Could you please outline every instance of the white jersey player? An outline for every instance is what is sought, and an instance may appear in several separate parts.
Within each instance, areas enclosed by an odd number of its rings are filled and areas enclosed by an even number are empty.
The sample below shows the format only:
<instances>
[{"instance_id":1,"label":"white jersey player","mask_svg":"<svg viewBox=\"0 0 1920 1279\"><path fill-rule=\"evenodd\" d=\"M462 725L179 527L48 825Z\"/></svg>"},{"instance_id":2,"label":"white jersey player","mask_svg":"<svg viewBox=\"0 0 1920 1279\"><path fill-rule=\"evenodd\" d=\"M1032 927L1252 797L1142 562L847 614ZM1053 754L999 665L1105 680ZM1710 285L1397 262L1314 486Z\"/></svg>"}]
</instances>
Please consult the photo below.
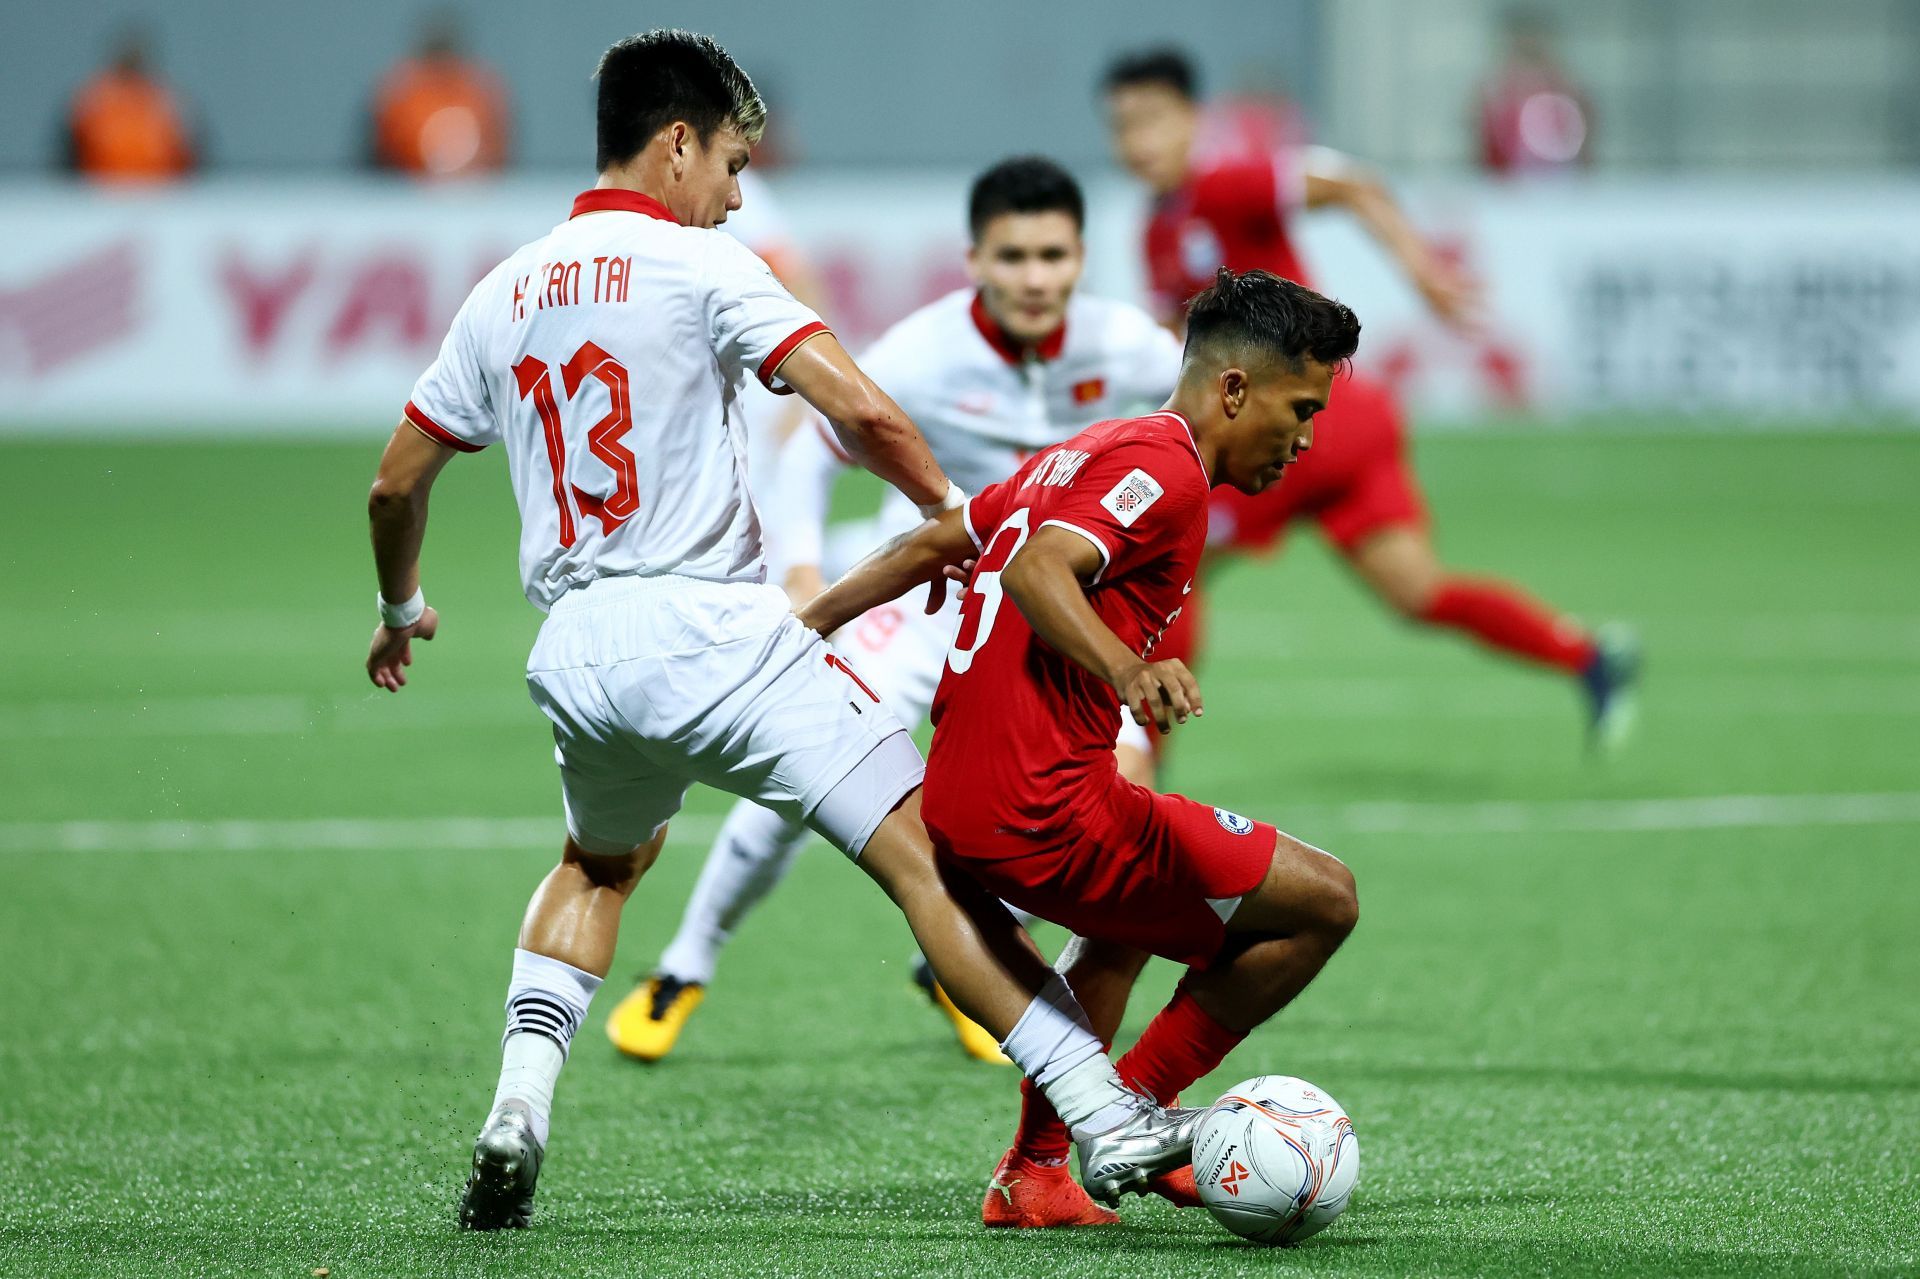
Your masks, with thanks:
<instances>
[{"instance_id":1,"label":"white jersey player","mask_svg":"<svg viewBox=\"0 0 1920 1279\"><path fill-rule=\"evenodd\" d=\"M862 364L914 418L944 469L962 489L977 492L1015 472L1028 457L1093 424L1161 403L1178 380L1181 343L1138 307L1075 293L1083 262L1083 198L1072 176L1048 160L1028 156L1000 163L977 178L970 198L971 265L978 287L944 296L895 324L863 357ZM622 1051L648 1061L664 1056L703 997L721 949L745 914L777 884L807 837L804 824L742 800L723 826L679 926L656 969L609 1017L608 1034ZM834 641L878 697L907 725L926 717L959 619L958 598L933 615L907 601L883 605L836 633ZM770 551L797 603L820 590L825 512L833 480L850 459L823 422L795 434L780 455L777 486L760 490L769 516ZM1005 1061L995 1041L959 1012L923 971L920 982L954 1022L965 1050L982 1060ZM1150 781L1153 757L1146 731L1122 716L1121 767L1135 781ZM881 537L909 531L921 521L910 501L889 493L878 522Z\"/></svg>"},{"instance_id":2,"label":"white jersey player","mask_svg":"<svg viewBox=\"0 0 1920 1279\"><path fill-rule=\"evenodd\" d=\"M558 1071L612 958L622 906L663 845L667 824L696 779L766 803L823 833L895 899L954 995L996 1033L1081 1134L1083 1173L1097 1193L1185 1160L1193 1123L1122 1086L1078 1003L1002 910L964 914L947 892L918 812L922 763L905 730L765 580L758 527L746 490L736 391L746 377L792 386L828 418L857 457L933 515L960 499L903 413L749 251L713 227L740 203L737 179L766 116L752 83L710 38L658 30L613 45L599 65L599 183L550 234L516 252L474 288L388 444L369 503L382 615L366 663L372 681L395 692L405 684L412 639L432 639L438 615L425 605L417 573L431 483L457 453L503 444L522 521L520 564L527 597L549 613L528 663L528 687L552 722L569 830L560 862L531 898L514 956L500 1079L461 1200L461 1224L478 1229L528 1226Z\"/></svg>"}]
</instances>

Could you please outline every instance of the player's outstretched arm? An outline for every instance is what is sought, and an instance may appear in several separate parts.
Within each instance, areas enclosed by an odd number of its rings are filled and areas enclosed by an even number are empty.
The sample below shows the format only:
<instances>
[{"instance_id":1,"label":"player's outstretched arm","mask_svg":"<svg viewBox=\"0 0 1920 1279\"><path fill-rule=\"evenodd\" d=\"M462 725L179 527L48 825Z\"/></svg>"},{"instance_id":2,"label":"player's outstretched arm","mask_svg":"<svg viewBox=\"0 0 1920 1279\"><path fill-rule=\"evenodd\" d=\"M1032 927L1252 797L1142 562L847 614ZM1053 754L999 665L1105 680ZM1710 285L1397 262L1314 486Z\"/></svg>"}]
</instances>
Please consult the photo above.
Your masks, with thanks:
<instances>
[{"instance_id":1,"label":"player's outstretched arm","mask_svg":"<svg viewBox=\"0 0 1920 1279\"><path fill-rule=\"evenodd\" d=\"M944 506L957 507L963 499L930 452L915 424L887 393L865 375L833 335L824 332L802 343L778 366L777 375L826 417L851 458L896 488L928 514Z\"/></svg>"},{"instance_id":2,"label":"player's outstretched arm","mask_svg":"<svg viewBox=\"0 0 1920 1279\"><path fill-rule=\"evenodd\" d=\"M1100 549L1086 537L1062 527L1043 525L1016 554L1000 575L1001 586L1034 631L1054 649L1115 689L1138 723L1155 725L1163 732L1203 710L1197 681L1179 660L1148 662L1132 651L1101 619L1084 592L1106 564Z\"/></svg>"},{"instance_id":3,"label":"player's outstretched arm","mask_svg":"<svg viewBox=\"0 0 1920 1279\"><path fill-rule=\"evenodd\" d=\"M1439 255L1413 225L1385 183L1359 164L1335 153L1321 152L1306 174L1304 203L1310 208L1336 206L1346 209L1397 263L1437 316L1457 328L1470 329L1478 322L1482 293L1477 283Z\"/></svg>"},{"instance_id":4,"label":"player's outstretched arm","mask_svg":"<svg viewBox=\"0 0 1920 1279\"><path fill-rule=\"evenodd\" d=\"M937 612L954 569L966 564L977 553L960 509L943 511L916 529L894 537L856 564L844 577L796 611L803 624L826 636L875 606L892 600L919 585L932 585L927 612Z\"/></svg>"},{"instance_id":5,"label":"player's outstretched arm","mask_svg":"<svg viewBox=\"0 0 1920 1279\"><path fill-rule=\"evenodd\" d=\"M411 640L431 640L437 629L437 610L424 605L419 581L418 562L427 522L428 496L433 481L456 452L403 421L387 444L367 502L383 620L374 630L366 665L371 682L394 693L406 683L404 668L412 663Z\"/></svg>"}]
</instances>

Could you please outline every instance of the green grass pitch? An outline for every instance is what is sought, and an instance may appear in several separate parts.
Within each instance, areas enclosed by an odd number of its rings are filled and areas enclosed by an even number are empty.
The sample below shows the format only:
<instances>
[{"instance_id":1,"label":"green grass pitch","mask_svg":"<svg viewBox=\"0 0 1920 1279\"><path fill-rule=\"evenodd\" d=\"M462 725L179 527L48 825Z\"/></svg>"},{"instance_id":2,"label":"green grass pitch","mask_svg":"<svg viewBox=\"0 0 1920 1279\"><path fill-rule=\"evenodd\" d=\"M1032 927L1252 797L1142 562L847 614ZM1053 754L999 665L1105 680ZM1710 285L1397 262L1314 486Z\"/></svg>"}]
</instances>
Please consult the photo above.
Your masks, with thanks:
<instances>
[{"instance_id":1,"label":"green grass pitch","mask_svg":"<svg viewBox=\"0 0 1920 1279\"><path fill-rule=\"evenodd\" d=\"M1310 1077L1349 1107L1362 1142L1363 1178L1352 1210L1307 1247L1277 1253L1239 1245L1203 1215L1132 1199L1117 1230L1008 1237L978 1227L978 1199L1016 1110L1012 1072L965 1062L907 981L907 934L870 883L820 846L744 931L675 1057L651 1070L616 1059L601 1032L605 1010L663 943L723 805L702 793L630 912L616 972L563 1077L534 1231L463 1236L452 1213L471 1139L491 1095L509 950L522 904L558 845L557 791L547 736L519 675L538 618L516 589L512 503L498 455L455 462L435 493L425 579L445 622L398 698L371 691L360 668L373 611L361 502L378 445L5 444L0 530L0 990L0 1272L13 1275L641 1275L1912 1274L1920 1270L1920 954L1920 435L1704 436L1645 431L1426 436L1419 447L1443 549L1460 565L1505 573L1581 616L1636 621L1651 654L1640 738L1610 764L1586 759L1568 686L1386 619L1307 535L1279 561L1235 566L1216 582L1207 718L1180 731L1169 786L1276 822L1347 857L1361 884L1362 926L1320 981L1189 1097L1271 1070ZM1173 980L1156 964L1128 1019L1136 1032Z\"/></svg>"}]
</instances>

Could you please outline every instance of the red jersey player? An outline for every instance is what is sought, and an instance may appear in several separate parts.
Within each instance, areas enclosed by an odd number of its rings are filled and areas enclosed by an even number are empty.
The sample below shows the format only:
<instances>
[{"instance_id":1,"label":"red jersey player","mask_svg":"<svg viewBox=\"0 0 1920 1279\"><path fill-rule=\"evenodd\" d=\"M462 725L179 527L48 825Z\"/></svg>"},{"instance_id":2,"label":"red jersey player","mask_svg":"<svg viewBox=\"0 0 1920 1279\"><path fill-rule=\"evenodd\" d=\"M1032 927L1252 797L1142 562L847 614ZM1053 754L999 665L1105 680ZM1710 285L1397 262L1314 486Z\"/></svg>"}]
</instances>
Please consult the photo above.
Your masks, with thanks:
<instances>
[{"instance_id":1,"label":"red jersey player","mask_svg":"<svg viewBox=\"0 0 1920 1279\"><path fill-rule=\"evenodd\" d=\"M1604 746L1618 740L1630 723L1628 692L1638 660L1630 640L1598 637L1504 581L1458 575L1440 562L1429 537L1425 504L1410 465L1398 405L1385 387L1353 375L1323 420L1316 447L1281 487L1257 494L1217 489L1211 510L1211 542L1245 552L1270 550L1294 520L1310 517L1379 599L1409 620L1465 632L1498 652L1559 670L1578 682L1585 693L1594 740ZM1339 155L1320 148L1288 148L1276 153L1199 160L1194 141L1200 117L1194 69L1176 50L1157 50L1119 59L1105 81L1109 123L1118 157L1157 198L1144 241L1150 285L1163 319L1177 326L1183 301L1208 284L1216 268L1265 269L1303 283L1310 281L1291 236L1294 216L1299 210L1339 206L1354 216L1385 249L1442 320L1470 325L1478 292L1415 232L1384 187ZM1183 657L1197 651L1197 608L1190 608L1164 646Z\"/></svg>"},{"instance_id":2,"label":"red jersey player","mask_svg":"<svg viewBox=\"0 0 1920 1279\"><path fill-rule=\"evenodd\" d=\"M1262 823L1179 796L1159 794L1121 778L1111 746L1123 708L1164 731L1203 711L1199 688L1182 661L1161 659L1154 644L1187 603L1205 545L1207 496L1219 484L1254 493L1270 488L1314 439L1313 416L1327 404L1334 372L1354 351L1360 326L1349 309L1269 272L1222 272L1216 284L1193 299L1180 378L1163 412L1101 423L1031 458L1013 476L885 546L800 611L801 620L823 634L967 559L975 559L964 614L933 704L934 731L922 812L942 860L1003 899L1091 938L1150 951L1190 966L1180 989L1118 1066L1133 1088L1166 1099L1214 1068L1244 1035L1288 1003L1322 968L1358 919L1354 879L1341 862ZM996 1172L986 1211L988 1225L1062 1225L1111 1221L1066 1174L1064 1129L1056 1154L1011 1151ZM1140 1159L1128 1187L1146 1187L1152 1160ZM1083 1155L1082 1180L1101 1188L1101 1170Z\"/></svg>"}]
</instances>

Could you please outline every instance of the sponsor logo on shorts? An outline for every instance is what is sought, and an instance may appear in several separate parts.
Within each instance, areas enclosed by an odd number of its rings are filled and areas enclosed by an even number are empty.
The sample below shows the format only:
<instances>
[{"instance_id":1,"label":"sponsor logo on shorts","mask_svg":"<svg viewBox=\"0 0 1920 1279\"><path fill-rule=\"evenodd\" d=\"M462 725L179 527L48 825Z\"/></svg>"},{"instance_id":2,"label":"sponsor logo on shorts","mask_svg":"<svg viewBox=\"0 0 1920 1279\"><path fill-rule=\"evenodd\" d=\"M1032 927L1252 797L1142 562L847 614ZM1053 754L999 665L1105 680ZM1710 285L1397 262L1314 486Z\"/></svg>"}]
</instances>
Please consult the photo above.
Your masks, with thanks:
<instances>
[{"instance_id":1,"label":"sponsor logo on shorts","mask_svg":"<svg viewBox=\"0 0 1920 1279\"><path fill-rule=\"evenodd\" d=\"M1164 494L1161 484L1143 469L1135 468L1103 498L1101 504L1115 516L1123 527L1131 527L1143 513Z\"/></svg>"},{"instance_id":2,"label":"sponsor logo on shorts","mask_svg":"<svg viewBox=\"0 0 1920 1279\"><path fill-rule=\"evenodd\" d=\"M1213 810L1217 821L1225 830L1235 835L1244 835L1250 833L1254 827L1253 821L1243 816L1215 806Z\"/></svg>"}]
</instances>

